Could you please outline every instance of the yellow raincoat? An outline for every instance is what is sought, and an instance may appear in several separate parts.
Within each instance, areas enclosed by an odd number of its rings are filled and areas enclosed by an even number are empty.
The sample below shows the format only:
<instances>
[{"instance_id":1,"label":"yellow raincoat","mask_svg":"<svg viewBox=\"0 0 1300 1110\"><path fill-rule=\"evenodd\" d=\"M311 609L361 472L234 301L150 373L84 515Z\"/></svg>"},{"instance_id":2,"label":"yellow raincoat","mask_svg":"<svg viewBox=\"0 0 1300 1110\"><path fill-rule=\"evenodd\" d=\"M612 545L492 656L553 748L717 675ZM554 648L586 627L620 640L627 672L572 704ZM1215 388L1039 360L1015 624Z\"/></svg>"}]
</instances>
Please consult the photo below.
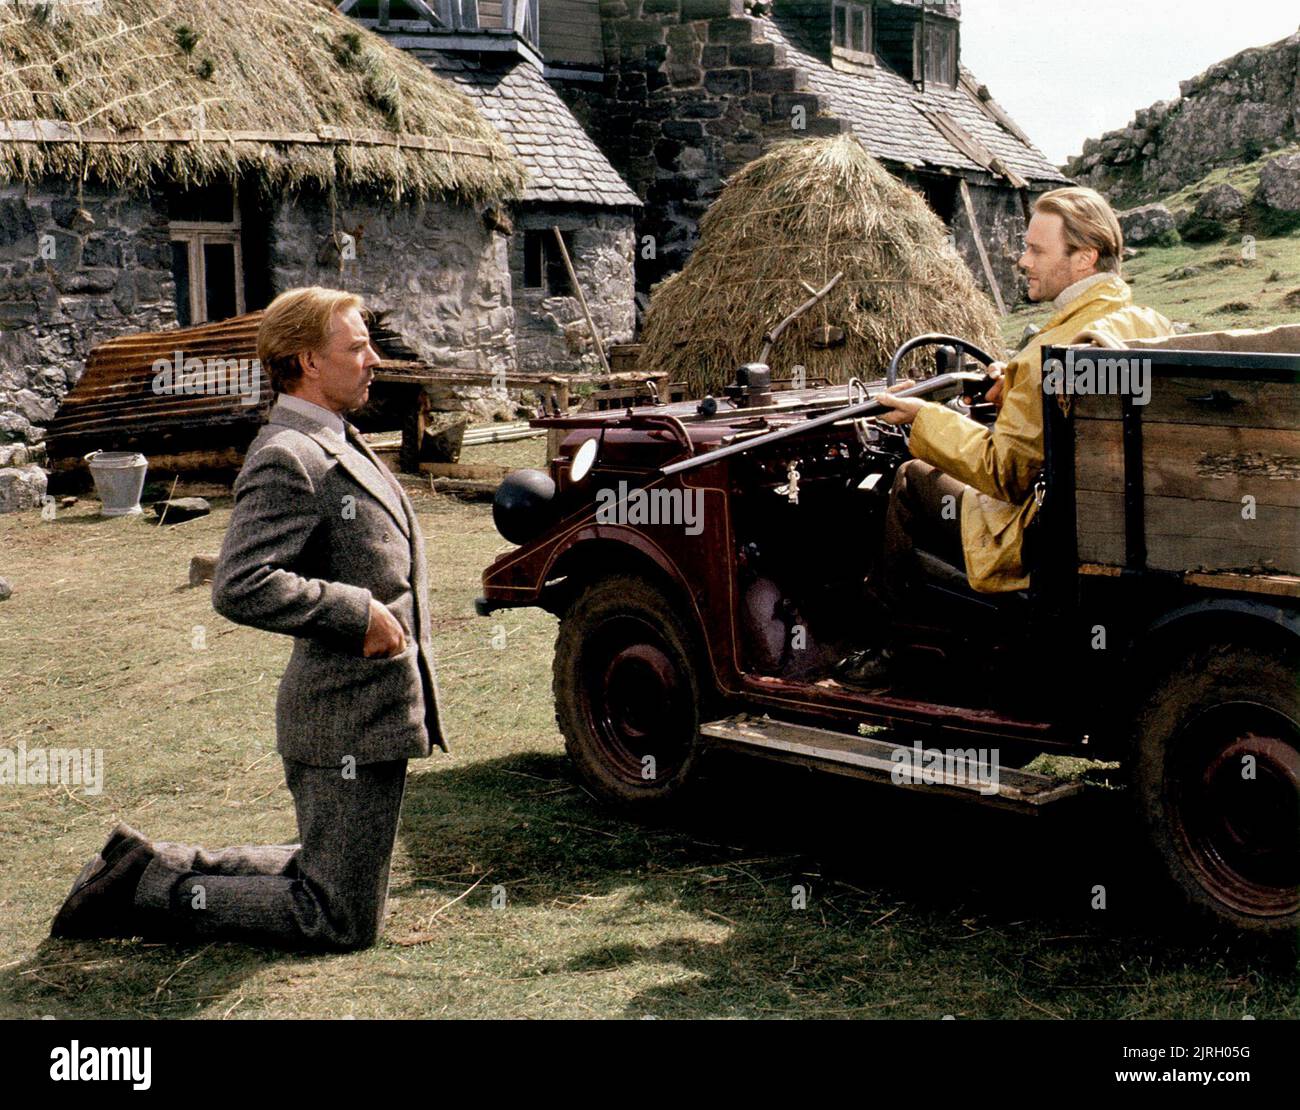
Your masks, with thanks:
<instances>
[{"instance_id":1,"label":"yellow raincoat","mask_svg":"<svg viewBox=\"0 0 1300 1110\"><path fill-rule=\"evenodd\" d=\"M1071 344L1083 331L1098 332L1120 341L1173 335L1171 322L1153 310L1134 306L1129 288L1119 276L1095 283L1053 316L1032 341L1006 364L1002 409L991 429L939 404L927 402L914 420L910 440L911 454L973 488L962 499L961 530L967 573L972 589L983 592L1003 592L1028 588L1028 576L1020 558L1025 530L1037 509L1033 488L1044 462L1042 347Z\"/></svg>"}]
</instances>

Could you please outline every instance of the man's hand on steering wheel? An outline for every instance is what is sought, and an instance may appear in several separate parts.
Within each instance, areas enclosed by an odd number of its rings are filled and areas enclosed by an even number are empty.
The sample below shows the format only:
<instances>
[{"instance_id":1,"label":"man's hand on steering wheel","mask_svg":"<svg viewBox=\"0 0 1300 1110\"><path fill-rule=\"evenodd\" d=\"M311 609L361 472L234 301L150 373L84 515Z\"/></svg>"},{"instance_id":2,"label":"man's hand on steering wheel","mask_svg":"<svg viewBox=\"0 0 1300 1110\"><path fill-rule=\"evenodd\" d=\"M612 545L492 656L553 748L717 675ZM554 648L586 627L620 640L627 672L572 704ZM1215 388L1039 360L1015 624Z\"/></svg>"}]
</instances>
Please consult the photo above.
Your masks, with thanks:
<instances>
[{"instance_id":1,"label":"man's hand on steering wheel","mask_svg":"<svg viewBox=\"0 0 1300 1110\"><path fill-rule=\"evenodd\" d=\"M893 411L879 415L879 421L895 426L910 425L926 402L918 398L903 398L891 396L894 392L915 384L913 381L905 379L897 382L885 390L875 395L874 399Z\"/></svg>"},{"instance_id":2,"label":"man's hand on steering wheel","mask_svg":"<svg viewBox=\"0 0 1300 1110\"><path fill-rule=\"evenodd\" d=\"M992 386L986 391L985 398L987 402L995 404L998 410L1002 409L1005 380L1004 374L1006 366L1006 362L994 362L987 367L988 375L996 380Z\"/></svg>"}]
</instances>

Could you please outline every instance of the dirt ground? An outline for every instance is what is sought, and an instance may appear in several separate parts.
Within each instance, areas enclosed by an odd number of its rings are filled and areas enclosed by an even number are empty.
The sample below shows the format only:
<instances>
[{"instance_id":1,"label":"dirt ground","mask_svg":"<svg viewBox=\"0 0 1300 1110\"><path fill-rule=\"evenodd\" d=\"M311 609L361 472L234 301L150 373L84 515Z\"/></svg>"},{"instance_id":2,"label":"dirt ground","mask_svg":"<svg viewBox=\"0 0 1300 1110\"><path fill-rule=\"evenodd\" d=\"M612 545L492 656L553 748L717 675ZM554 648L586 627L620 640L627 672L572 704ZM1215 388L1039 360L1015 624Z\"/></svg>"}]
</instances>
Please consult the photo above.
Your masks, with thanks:
<instances>
[{"instance_id":1,"label":"dirt ground","mask_svg":"<svg viewBox=\"0 0 1300 1110\"><path fill-rule=\"evenodd\" d=\"M190 555L217 550L230 515L230 498L215 488L210 517L160 528L148 518L101 519L87 497L47 522L34 512L0 517L0 569L15 591L0 607L0 747L93 747L104 751L103 793L39 785L0 785L0 1017L834 1017L1221 1018L1298 1016L1294 948L1183 934L1179 920L1162 917L1133 861L1116 790L1095 789L1073 808L1039 819L1012 817L720 758L696 811L668 827L639 826L598 805L574 779L554 723L549 674L555 619L527 609L480 620L472 610L482 568L506 545L492 528L490 506L440 497L409 481L430 553L437 659L453 752L411 764L385 936L378 948L350 955L305 956L225 942L186 947L137 941L61 942L46 938L50 920L82 864L119 818L157 838L220 845L294 840L293 810L274 745L274 693L291 641L231 624L211 611L209 587L186 586ZM467 461L529 462L541 445L535 441L475 450ZM1092 908L1104 886L1106 909Z\"/></svg>"}]
</instances>

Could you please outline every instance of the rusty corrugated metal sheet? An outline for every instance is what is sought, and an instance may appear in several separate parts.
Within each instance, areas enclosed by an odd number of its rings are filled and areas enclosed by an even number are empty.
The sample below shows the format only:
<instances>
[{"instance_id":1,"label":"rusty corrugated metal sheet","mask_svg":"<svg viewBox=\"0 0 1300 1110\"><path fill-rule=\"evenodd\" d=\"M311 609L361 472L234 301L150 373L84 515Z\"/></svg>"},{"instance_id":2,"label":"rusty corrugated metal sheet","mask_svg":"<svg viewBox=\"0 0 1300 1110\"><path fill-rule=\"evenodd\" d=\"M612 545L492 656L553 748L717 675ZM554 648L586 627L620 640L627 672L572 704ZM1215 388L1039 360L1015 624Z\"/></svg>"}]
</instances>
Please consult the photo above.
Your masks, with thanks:
<instances>
[{"instance_id":1,"label":"rusty corrugated metal sheet","mask_svg":"<svg viewBox=\"0 0 1300 1110\"><path fill-rule=\"evenodd\" d=\"M264 313L257 311L216 323L112 338L92 349L83 375L67 394L47 432L46 443L51 466L56 470L79 464L83 455L95 450L132 450L169 459L218 452L226 465L242 456L263 421L273 399L268 379L255 368L257 331ZM179 391L162 390L154 365L160 360L181 367L194 358L203 361L205 391L185 392L184 378ZM246 403L240 391L219 392L220 379L207 377L210 360L245 362L247 385L256 384L256 403ZM405 356L412 352L398 334L386 328L382 315L371 318L373 343L380 354ZM413 381L427 379L431 371L423 362L387 358L379 368L397 372Z\"/></svg>"},{"instance_id":2,"label":"rusty corrugated metal sheet","mask_svg":"<svg viewBox=\"0 0 1300 1110\"><path fill-rule=\"evenodd\" d=\"M84 373L65 398L49 428L46 439L50 460L77 459L91 450L137 450L147 454L174 454L233 447L243 451L256 433L272 400L268 382L251 366L256 358L256 335L263 313L259 311L212 324L118 337L92 348ZM180 360L181 365L196 358L204 361L206 387L208 360L245 360L258 391L257 403L246 404L239 392L182 392L169 392L156 388L155 362Z\"/></svg>"}]
</instances>

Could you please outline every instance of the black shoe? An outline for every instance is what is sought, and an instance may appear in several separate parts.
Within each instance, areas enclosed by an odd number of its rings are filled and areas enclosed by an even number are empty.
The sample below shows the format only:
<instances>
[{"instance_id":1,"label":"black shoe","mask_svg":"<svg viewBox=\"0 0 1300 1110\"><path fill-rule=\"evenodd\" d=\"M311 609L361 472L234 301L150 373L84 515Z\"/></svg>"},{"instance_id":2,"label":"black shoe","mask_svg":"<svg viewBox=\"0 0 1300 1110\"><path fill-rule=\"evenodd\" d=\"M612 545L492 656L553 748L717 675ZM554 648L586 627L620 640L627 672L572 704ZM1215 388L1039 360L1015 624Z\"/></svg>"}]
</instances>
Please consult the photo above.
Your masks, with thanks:
<instances>
[{"instance_id":1,"label":"black shoe","mask_svg":"<svg viewBox=\"0 0 1300 1110\"><path fill-rule=\"evenodd\" d=\"M149 840L136 830L120 821L114 828L104 846L100 851L99 856L104 861L110 864L123 853L133 847L151 847Z\"/></svg>"},{"instance_id":2,"label":"black shoe","mask_svg":"<svg viewBox=\"0 0 1300 1110\"><path fill-rule=\"evenodd\" d=\"M891 686L893 655L889 649L876 647L854 653L837 664L834 670L836 679L843 683L867 689L879 689Z\"/></svg>"},{"instance_id":3,"label":"black shoe","mask_svg":"<svg viewBox=\"0 0 1300 1110\"><path fill-rule=\"evenodd\" d=\"M131 936L137 935L138 916L134 907L134 895L140 879L155 854L146 844L132 844L126 836L105 846L113 857L112 861L97 855L82 871L51 925L50 936L57 938L81 938Z\"/></svg>"}]
</instances>

